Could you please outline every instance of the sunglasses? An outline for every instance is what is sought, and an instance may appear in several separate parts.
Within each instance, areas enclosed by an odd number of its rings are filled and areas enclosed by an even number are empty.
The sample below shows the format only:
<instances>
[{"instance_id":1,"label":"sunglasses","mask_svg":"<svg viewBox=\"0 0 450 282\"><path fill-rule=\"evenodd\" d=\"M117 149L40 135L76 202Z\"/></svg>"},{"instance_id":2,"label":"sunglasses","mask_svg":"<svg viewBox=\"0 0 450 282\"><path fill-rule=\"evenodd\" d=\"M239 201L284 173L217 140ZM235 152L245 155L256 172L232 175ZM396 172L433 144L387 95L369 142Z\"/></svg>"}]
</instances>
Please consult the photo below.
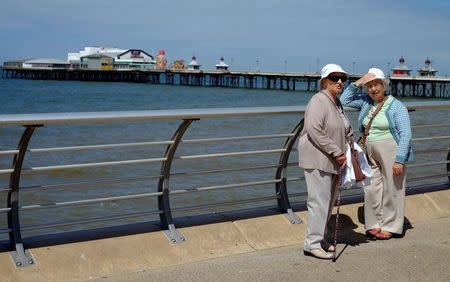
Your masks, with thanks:
<instances>
[{"instance_id":1,"label":"sunglasses","mask_svg":"<svg viewBox=\"0 0 450 282\"><path fill-rule=\"evenodd\" d=\"M347 80L347 76L337 75L331 75L326 78L330 80L332 80L330 81L337 83L340 79L342 83L345 83Z\"/></svg>"}]
</instances>

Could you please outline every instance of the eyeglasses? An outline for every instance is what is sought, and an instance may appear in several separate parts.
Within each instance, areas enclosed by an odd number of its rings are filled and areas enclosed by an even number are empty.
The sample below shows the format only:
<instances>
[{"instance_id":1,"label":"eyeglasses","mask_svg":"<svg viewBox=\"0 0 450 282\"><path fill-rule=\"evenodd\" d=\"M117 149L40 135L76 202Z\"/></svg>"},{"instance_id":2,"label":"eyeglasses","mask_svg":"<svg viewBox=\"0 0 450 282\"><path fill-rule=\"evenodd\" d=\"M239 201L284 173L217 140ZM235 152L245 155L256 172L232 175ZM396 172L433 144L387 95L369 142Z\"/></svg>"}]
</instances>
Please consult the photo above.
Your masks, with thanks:
<instances>
[{"instance_id":1,"label":"eyeglasses","mask_svg":"<svg viewBox=\"0 0 450 282\"><path fill-rule=\"evenodd\" d=\"M326 77L328 78L328 79L336 83L337 83L340 79L342 83L345 83L347 80L347 76L335 75L331 75Z\"/></svg>"}]
</instances>

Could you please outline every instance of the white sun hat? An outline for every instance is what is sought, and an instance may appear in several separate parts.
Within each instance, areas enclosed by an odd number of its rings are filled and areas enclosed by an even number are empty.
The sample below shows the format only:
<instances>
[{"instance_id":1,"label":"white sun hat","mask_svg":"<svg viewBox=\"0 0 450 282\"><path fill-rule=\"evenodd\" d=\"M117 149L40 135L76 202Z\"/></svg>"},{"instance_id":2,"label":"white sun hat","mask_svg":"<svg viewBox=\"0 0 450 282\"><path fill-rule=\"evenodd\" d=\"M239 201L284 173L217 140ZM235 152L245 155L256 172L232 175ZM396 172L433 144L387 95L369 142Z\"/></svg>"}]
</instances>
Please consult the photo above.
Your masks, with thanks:
<instances>
[{"instance_id":1,"label":"white sun hat","mask_svg":"<svg viewBox=\"0 0 450 282\"><path fill-rule=\"evenodd\" d=\"M346 75L348 75L348 73L343 70L342 67L336 64L331 63L324 66L321 71L321 77L320 81L325 78L328 77L329 74L334 73L342 73Z\"/></svg>"},{"instance_id":2,"label":"white sun hat","mask_svg":"<svg viewBox=\"0 0 450 282\"><path fill-rule=\"evenodd\" d=\"M374 80L377 79L381 80L383 83L386 91L387 89L388 91L388 85L389 87L390 80L386 78L384 73L381 69L377 68L371 68L368 70L368 74L369 73L375 74L375 77L365 83L365 85L369 82Z\"/></svg>"}]
</instances>

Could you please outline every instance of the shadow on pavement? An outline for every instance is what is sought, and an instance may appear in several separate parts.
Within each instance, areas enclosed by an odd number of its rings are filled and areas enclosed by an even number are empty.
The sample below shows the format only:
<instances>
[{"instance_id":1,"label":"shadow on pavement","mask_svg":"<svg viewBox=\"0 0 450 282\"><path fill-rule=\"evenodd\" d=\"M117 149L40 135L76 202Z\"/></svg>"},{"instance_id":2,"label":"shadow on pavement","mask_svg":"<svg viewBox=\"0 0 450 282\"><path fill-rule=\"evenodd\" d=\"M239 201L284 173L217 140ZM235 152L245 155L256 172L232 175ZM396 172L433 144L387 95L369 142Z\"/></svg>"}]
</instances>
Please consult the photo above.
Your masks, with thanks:
<instances>
[{"instance_id":1,"label":"shadow on pavement","mask_svg":"<svg viewBox=\"0 0 450 282\"><path fill-rule=\"evenodd\" d=\"M337 241L338 244L342 244L354 246L357 246L364 243L368 243L369 241L365 235L365 234L355 231L359 226L355 223L354 223L351 217L345 214L340 214L339 217ZM327 226L327 233L326 237L329 243L334 242L335 226L336 220L336 216L334 213L331 217L329 222Z\"/></svg>"}]
</instances>

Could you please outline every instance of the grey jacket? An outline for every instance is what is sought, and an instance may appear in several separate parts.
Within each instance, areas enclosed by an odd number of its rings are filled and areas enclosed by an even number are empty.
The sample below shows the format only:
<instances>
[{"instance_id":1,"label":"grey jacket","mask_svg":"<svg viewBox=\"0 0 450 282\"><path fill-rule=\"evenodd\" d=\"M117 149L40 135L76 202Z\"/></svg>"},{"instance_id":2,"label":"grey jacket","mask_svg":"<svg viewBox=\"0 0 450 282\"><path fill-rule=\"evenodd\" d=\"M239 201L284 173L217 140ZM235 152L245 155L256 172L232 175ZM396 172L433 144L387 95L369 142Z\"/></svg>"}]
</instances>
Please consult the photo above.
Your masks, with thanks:
<instances>
[{"instance_id":1,"label":"grey jacket","mask_svg":"<svg viewBox=\"0 0 450 282\"><path fill-rule=\"evenodd\" d=\"M345 131L345 126L337 107L330 96L326 94L327 90L322 90L310 99L304 116L305 120L304 127L300 135L298 144L299 158L299 166L305 169L317 169L328 173L339 174L340 167L333 158L345 153L346 138Z\"/></svg>"}]
</instances>

